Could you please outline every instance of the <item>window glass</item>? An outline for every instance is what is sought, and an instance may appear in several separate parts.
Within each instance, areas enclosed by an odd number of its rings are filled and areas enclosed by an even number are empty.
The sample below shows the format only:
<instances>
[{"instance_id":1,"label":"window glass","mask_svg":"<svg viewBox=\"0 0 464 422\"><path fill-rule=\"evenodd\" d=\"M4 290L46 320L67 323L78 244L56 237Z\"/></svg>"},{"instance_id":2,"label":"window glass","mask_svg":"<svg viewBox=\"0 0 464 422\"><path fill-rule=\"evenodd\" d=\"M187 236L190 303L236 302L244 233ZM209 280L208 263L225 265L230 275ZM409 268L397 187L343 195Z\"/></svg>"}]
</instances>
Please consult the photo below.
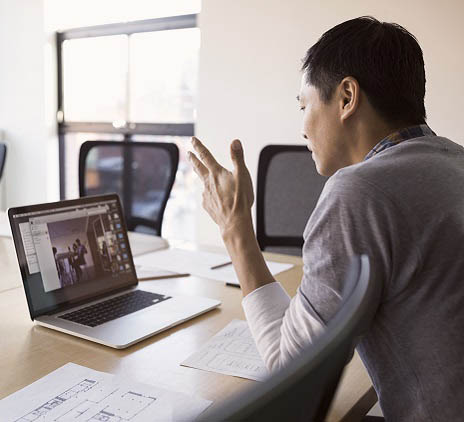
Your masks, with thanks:
<instances>
[{"instance_id":1,"label":"window glass","mask_svg":"<svg viewBox=\"0 0 464 422\"><path fill-rule=\"evenodd\" d=\"M160 31L134 34L130 36L130 78L129 121L152 123L190 123L195 121L195 100L197 89L197 75L200 40L200 32L198 28Z\"/></svg>"},{"instance_id":2,"label":"window glass","mask_svg":"<svg viewBox=\"0 0 464 422\"><path fill-rule=\"evenodd\" d=\"M127 47L128 37L124 35L66 40L63 45L63 80L64 112L66 121L109 122L122 121L126 120L127 110Z\"/></svg>"},{"instance_id":3,"label":"window glass","mask_svg":"<svg viewBox=\"0 0 464 422\"><path fill-rule=\"evenodd\" d=\"M125 127L135 131L137 127L125 123L143 123L164 124L195 123L195 102L197 95L197 81L200 41L200 30L195 28L146 32L132 34L64 40L62 52L63 107L65 123L112 123L115 128ZM155 2L151 0L100 0L96 2L92 0L68 1L66 7L61 0L45 0L46 15L45 24L50 31L76 27L126 21L141 20L200 12L200 0L174 0ZM191 138L175 136L131 135L131 141L172 142L177 144L180 154L179 165L174 186L167 204L163 222L163 237L193 240L195 197L195 176L186 158L186 146ZM64 133L65 161L59 165L64 169L65 184L64 189L65 198L74 198L79 196L78 162L80 146L87 140L123 140L123 135L106 133L75 133L76 126L59 125ZM148 217L156 211L157 188L148 183L159 178L146 175L143 181L136 180L137 187L133 189L135 207ZM120 179L102 178L96 172L102 165L117 169L116 157L95 155L89 157L95 190L102 184L110 186L121 184ZM134 159L134 165L141 165L148 160L145 155ZM96 131L112 130L105 125L97 126ZM92 125L87 125L88 130L94 130ZM121 32L125 29L122 23Z\"/></svg>"}]
</instances>

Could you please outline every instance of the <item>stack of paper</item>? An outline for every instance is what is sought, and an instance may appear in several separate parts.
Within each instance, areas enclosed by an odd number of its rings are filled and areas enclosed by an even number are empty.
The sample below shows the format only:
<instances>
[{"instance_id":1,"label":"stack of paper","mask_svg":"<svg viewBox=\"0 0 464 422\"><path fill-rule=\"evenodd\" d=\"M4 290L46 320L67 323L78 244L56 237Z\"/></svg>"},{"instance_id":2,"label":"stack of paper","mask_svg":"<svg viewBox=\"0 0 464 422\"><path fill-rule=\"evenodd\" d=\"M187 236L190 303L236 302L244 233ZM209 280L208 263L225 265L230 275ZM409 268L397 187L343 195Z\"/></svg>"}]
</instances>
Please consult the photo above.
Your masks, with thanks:
<instances>
[{"instance_id":1,"label":"stack of paper","mask_svg":"<svg viewBox=\"0 0 464 422\"><path fill-rule=\"evenodd\" d=\"M2 422L29 422L33 421L48 422L77 422L96 421L119 422L125 421L136 422L171 421L181 421L194 420L207 408L211 405L211 401L131 381L74 364L68 363L32 384L0 401L0 418Z\"/></svg>"}]
</instances>

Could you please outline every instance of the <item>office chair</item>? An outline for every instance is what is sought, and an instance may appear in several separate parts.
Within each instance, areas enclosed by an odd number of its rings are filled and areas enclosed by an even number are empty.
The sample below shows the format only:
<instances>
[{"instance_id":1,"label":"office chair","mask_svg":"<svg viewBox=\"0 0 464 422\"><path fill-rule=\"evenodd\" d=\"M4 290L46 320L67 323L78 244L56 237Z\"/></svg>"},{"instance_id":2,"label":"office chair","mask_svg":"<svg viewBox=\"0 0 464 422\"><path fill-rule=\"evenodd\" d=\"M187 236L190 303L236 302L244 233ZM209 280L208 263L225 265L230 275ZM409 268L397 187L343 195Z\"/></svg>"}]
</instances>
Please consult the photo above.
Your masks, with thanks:
<instances>
[{"instance_id":1,"label":"office chair","mask_svg":"<svg viewBox=\"0 0 464 422\"><path fill-rule=\"evenodd\" d=\"M273 375L265 382L247 390L231 399L222 406L205 412L201 417L200 421L280 421L323 421L326 415L345 365L347 364L351 357L358 338L367 330L373 318L380 300L380 284L370 277L370 269L368 256L354 256L351 262L345 278L341 306L322 334L294 360L288 365Z\"/></svg>"},{"instance_id":2,"label":"office chair","mask_svg":"<svg viewBox=\"0 0 464 422\"><path fill-rule=\"evenodd\" d=\"M259 157L258 168L256 210L256 234L261 250L302 256L303 232L307 221L317 203L320 194L327 179L317 173L314 163L306 146L301 145L268 145L262 149Z\"/></svg>"},{"instance_id":3,"label":"office chair","mask_svg":"<svg viewBox=\"0 0 464 422\"><path fill-rule=\"evenodd\" d=\"M7 147L6 146L4 143L0 143L0 181L2 176L6 160Z\"/></svg>"},{"instance_id":4,"label":"office chair","mask_svg":"<svg viewBox=\"0 0 464 422\"><path fill-rule=\"evenodd\" d=\"M120 195L125 215L128 230L160 235L165 207L173 185L178 166L179 154L177 146L172 143L115 141L87 141L80 147L79 160L79 190L80 196L94 195L115 192Z\"/></svg>"}]
</instances>

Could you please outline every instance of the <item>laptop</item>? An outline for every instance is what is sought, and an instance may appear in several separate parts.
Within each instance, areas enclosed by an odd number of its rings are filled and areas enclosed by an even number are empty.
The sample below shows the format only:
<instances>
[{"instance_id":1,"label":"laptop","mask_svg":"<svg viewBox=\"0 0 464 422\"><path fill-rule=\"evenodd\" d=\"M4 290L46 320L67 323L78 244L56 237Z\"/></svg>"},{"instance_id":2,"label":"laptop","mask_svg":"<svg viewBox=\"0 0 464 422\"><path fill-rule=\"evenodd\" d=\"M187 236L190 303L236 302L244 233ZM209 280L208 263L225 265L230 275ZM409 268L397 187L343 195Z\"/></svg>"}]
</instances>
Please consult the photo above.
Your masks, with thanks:
<instances>
[{"instance_id":1,"label":"laptop","mask_svg":"<svg viewBox=\"0 0 464 422\"><path fill-rule=\"evenodd\" d=\"M139 287L120 200L116 193L43 204L12 208L8 210L8 214L31 319L40 325L115 348L124 348L213 309L220 305L220 301L208 298L170 295L145 286Z\"/></svg>"}]
</instances>

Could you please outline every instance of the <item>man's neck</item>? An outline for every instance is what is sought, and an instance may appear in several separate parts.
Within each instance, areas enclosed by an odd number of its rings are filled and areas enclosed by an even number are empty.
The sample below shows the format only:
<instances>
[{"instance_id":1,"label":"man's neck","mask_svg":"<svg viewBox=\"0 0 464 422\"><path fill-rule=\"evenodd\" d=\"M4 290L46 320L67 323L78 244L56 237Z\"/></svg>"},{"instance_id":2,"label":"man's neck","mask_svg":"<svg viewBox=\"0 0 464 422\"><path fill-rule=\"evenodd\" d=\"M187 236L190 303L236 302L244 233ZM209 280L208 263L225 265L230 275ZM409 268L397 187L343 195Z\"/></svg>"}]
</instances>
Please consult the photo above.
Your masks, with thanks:
<instances>
[{"instance_id":1,"label":"man's neck","mask_svg":"<svg viewBox=\"0 0 464 422\"><path fill-rule=\"evenodd\" d=\"M375 119L365 122L361 122L356 129L354 139L356 139L353 150L352 156L353 164L363 161L367 154L382 140L391 134L402 129L403 128L409 126L400 124L396 125L387 124L387 123L380 119Z\"/></svg>"}]
</instances>

